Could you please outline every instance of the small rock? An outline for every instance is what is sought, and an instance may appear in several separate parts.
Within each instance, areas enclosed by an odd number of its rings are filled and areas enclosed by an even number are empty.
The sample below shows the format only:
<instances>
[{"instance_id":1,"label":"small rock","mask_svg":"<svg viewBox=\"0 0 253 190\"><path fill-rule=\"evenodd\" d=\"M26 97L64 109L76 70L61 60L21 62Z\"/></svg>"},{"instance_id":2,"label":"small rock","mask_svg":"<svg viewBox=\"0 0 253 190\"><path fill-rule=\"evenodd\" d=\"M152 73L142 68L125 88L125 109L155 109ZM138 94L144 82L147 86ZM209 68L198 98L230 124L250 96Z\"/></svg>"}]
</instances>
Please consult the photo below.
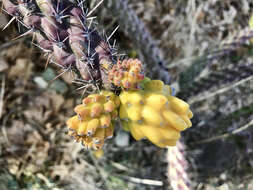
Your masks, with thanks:
<instances>
[{"instance_id":1,"label":"small rock","mask_svg":"<svg viewBox=\"0 0 253 190\"><path fill-rule=\"evenodd\" d=\"M34 81L40 88L45 89L47 88L48 84L42 77L36 77L35 76Z\"/></svg>"},{"instance_id":2,"label":"small rock","mask_svg":"<svg viewBox=\"0 0 253 190\"><path fill-rule=\"evenodd\" d=\"M228 184L224 184L220 186L217 188L220 190L229 190L230 189Z\"/></svg>"},{"instance_id":3,"label":"small rock","mask_svg":"<svg viewBox=\"0 0 253 190\"><path fill-rule=\"evenodd\" d=\"M223 173L220 175L220 180L221 178L224 182L227 178L227 177L225 173Z\"/></svg>"},{"instance_id":4,"label":"small rock","mask_svg":"<svg viewBox=\"0 0 253 190\"><path fill-rule=\"evenodd\" d=\"M115 138L115 142L117 146L121 147L125 147L129 146L129 133L122 131L118 131L118 132Z\"/></svg>"}]
</instances>

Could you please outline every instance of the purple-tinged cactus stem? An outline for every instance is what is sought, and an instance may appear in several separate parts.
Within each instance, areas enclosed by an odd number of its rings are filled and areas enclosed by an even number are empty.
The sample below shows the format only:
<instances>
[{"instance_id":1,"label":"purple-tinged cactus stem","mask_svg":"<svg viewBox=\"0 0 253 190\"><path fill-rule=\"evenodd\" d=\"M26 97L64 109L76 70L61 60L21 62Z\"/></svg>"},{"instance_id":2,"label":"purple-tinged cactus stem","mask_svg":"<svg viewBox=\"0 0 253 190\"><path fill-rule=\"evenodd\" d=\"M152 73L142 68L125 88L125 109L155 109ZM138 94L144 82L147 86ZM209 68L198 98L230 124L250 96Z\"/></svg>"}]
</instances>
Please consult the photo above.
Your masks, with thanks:
<instances>
[{"instance_id":1,"label":"purple-tinged cactus stem","mask_svg":"<svg viewBox=\"0 0 253 190\"><path fill-rule=\"evenodd\" d=\"M112 55L112 51L106 39L101 36L91 22L93 21L88 19L86 10L84 10L82 5L66 0L25 0L19 1L3 0L3 4L5 11L16 19L28 29L29 31L20 36L33 33L36 38L39 47L47 53L50 59L49 61L56 63L65 69L73 68L78 71L83 80L90 82L96 86L108 89L112 88L107 79L107 74L106 70L116 63L116 58Z\"/></svg>"}]
</instances>

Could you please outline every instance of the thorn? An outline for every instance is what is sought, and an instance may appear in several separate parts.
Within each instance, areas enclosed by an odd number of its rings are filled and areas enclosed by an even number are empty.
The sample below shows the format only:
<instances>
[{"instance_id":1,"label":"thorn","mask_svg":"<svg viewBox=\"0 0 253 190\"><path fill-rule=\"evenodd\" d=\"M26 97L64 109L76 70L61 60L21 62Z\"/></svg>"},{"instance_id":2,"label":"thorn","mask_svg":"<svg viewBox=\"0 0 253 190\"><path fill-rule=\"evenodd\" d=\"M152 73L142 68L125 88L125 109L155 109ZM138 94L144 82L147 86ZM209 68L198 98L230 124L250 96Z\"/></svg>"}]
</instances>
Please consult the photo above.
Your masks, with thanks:
<instances>
[{"instance_id":1,"label":"thorn","mask_svg":"<svg viewBox=\"0 0 253 190\"><path fill-rule=\"evenodd\" d=\"M65 69L65 67L51 60L50 63L52 63L62 68L63 69Z\"/></svg>"},{"instance_id":2,"label":"thorn","mask_svg":"<svg viewBox=\"0 0 253 190\"><path fill-rule=\"evenodd\" d=\"M88 43L88 58L90 55L90 48L91 40L89 38Z\"/></svg>"},{"instance_id":3,"label":"thorn","mask_svg":"<svg viewBox=\"0 0 253 190\"><path fill-rule=\"evenodd\" d=\"M17 18L13 17L12 18L5 26L2 30L3 31ZM4 10L4 9L3 8L3 10Z\"/></svg>"},{"instance_id":4,"label":"thorn","mask_svg":"<svg viewBox=\"0 0 253 190\"><path fill-rule=\"evenodd\" d=\"M113 45L114 50L116 45L116 40L114 40Z\"/></svg>"},{"instance_id":5,"label":"thorn","mask_svg":"<svg viewBox=\"0 0 253 190\"><path fill-rule=\"evenodd\" d=\"M35 31L33 34L31 43L33 44L35 39Z\"/></svg>"},{"instance_id":6,"label":"thorn","mask_svg":"<svg viewBox=\"0 0 253 190\"><path fill-rule=\"evenodd\" d=\"M28 31L23 34L20 35L12 39L12 41L16 40L25 36L29 34L34 30L32 29Z\"/></svg>"},{"instance_id":7,"label":"thorn","mask_svg":"<svg viewBox=\"0 0 253 190\"><path fill-rule=\"evenodd\" d=\"M97 83L95 83L96 87L100 94L100 92L101 92L99 87Z\"/></svg>"},{"instance_id":8,"label":"thorn","mask_svg":"<svg viewBox=\"0 0 253 190\"><path fill-rule=\"evenodd\" d=\"M58 75L56 77L50 81L50 84L56 80L58 78L64 74L68 71L69 71L69 68L66 69Z\"/></svg>"},{"instance_id":9,"label":"thorn","mask_svg":"<svg viewBox=\"0 0 253 190\"><path fill-rule=\"evenodd\" d=\"M86 30L86 28L80 17L78 17L78 19L84 30Z\"/></svg>"},{"instance_id":10,"label":"thorn","mask_svg":"<svg viewBox=\"0 0 253 190\"><path fill-rule=\"evenodd\" d=\"M78 1L78 7L81 7L82 11L83 12L84 12L84 8L83 3L86 1L84 0L80 2L79 1L79 0Z\"/></svg>"},{"instance_id":11,"label":"thorn","mask_svg":"<svg viewBox=\"0 0 253 190\"><path fill-rule=\"evenodd\" d=\"M88 26L88 32L93 22L93 20L92 18Z\"/></svg>"},{"instance_id":12,"label":"thorn","mask_svg":"<svg viewBox=\"0 0 253 190\"><path fill-rule=\"evenodd\" d=\"M85 19L87 20L93 20L97 18L97 16L92 16L94 17L89 17Z\"/></svg>"},{"instance_id":13,"label":"thorn","mask_svg":"<svg viewBox=\"0 0 253 190\"><path fill-rule=\"evenodd\" d=\"M78 91L79 90L83 90L81 89L87 88L88 84L86 85L84 85L76 89Z\"/></svg>"},{"instance_id":14,"label":"thorn","mask_svg":"<svg viewBox=\"0 0 253 190\"><path fill-rule=\"evenodd\" d=\"M73 80L72 83L79 84L83 85L82 84L84 83Z\"/></svg>"},{"instance_id":15,"label":"thorn","mask_svg":"<svg viewBox=\"0 0 253 190\"><path fill-rule=\"evenodd\" d=\"M107 41L108 43L110 39L118 29L119 27L119 25L118 25L107 39Z\"/></svg>"},{"instance_id":16,"label":"thorn","mask_svg":"<svg viewBox=\"0 0 253 190\"><path fill-rule=\"evenodd\" d=\"M61 1L57 0L57 4L56 11L58 14L59 10L59 6L60 2Z\"/></svg>"},{"instance_id":17,"label":"thorn","mask_svg":"<svg viewBox=\"0 0 253 190\"><path fill-rule=\"evenodd\" d=\"M68 36L61 42L63 43L70 37Z\"/></svg>"},{"instance_id":18,"label":"thorn","mask_svg":"<svg viewBox=\"0 0 253 190\"><path fill-rule=\"evenodd\" d=\"M53 55L53 54L50 55L49 53L47 59L45 66L45 70L46 70L51 58Z\"/></svg>"},{"instance_id":19,"label":"thorn","mask_svg":"<svg viewBox=\"0 0 253 190\"><path fill-rule=\"evenodd\" d=\"M39 45L33 42L32 43L33 45L37 47L43 51L47 53L51 53L51 50L48 50L43 48Z\"/></svg>"},{"instance_id":20,"label":"thorn","mask_svg":"<svg viewBox=\"0 0 253 190\"><path fill-rule=\"evenodd\" d=\"M91 74L89 69L87 64L86 66L85 64L85 67L89 74L92 80L93 82L94 80L92 74Z\"/></svg>"},{"instance_id":21,"label":"thorn","mask_svg":"<svg viewBox=\"0 0 253 190\"><path fill-rule=\"evenodd\" d=\"M95 51L91 57L92 58L98 53L96 52Z\"/></svg>"},{"instance_id":22,"label":"thorn","mask_svg":"<svg viewBox=\"0 0 253 190\"><path fill-rule=\"evenodd\" d=\"M98 7L102 4L104 0L102 0L90 11L87 15L88 18Z\"/></svg>"}]
</instances>

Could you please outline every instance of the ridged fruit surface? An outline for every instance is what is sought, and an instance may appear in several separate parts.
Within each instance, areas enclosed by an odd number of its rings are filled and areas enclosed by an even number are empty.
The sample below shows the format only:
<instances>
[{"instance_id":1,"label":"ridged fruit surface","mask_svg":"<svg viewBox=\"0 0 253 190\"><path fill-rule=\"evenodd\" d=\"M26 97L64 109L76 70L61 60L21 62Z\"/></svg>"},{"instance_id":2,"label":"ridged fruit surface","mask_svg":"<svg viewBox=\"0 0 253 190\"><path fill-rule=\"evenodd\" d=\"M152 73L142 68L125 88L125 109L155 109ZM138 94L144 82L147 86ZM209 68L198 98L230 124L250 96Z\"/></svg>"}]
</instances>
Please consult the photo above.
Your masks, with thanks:
<instances>
[{"instance_id":1,"label":"ridged fruit surface","mask_svg":"<svg viewBox=\"0 0 253 190\"><path fill-rule=\"evenodd\" d=\"M117 62L109 72L108 75L109 81L115 85L115 86L124 88L125 89L131 89L131 90L140 88L139 87L138 85L144 78L144 76L142 72L142 63L137 59L125 59L127 60L119 61Z\"/></svg>"},{"instance_id":2,"label":"ridged fruit surface","mask_svg":"<svg viewBox=\"0 0 253 190\"><path fill-rule=\"evenodd\" d=\"M113 120L119 115L117 110L120 104L119 98L111 92L107 91L103 91L99 94L92 94L87 97L83 100L82 104L75 107L74 111L78 114L74 116L67 121L67 125L69 130L69 135L74 137L77 142L81 142L87 149L92 148L96 150L101 149L103 145L105 140L112 137L113 135L114 128L113 124Z\"/></svg>"},{"instance_id":3,"label":"ridged fruit surface","mask_svg":"<svg viewBox=\"0 0 253 190\"><path fill-rule=\"evenodd\" d=\"M137 140L144 138L146 138L159 147L174 146L180 137L180 132L192 126L192 124L190 120L193 116L192 112L190 111L189 106L186 102L171 95L171 89L168 85L164 85L162 81L156 80L151 80L147 79L143 84L143 90L122 91L119 97L121 102L120 111L120 117L122 121L124 129L131 132L132 136Z\"/></svg>"}]
</instances>

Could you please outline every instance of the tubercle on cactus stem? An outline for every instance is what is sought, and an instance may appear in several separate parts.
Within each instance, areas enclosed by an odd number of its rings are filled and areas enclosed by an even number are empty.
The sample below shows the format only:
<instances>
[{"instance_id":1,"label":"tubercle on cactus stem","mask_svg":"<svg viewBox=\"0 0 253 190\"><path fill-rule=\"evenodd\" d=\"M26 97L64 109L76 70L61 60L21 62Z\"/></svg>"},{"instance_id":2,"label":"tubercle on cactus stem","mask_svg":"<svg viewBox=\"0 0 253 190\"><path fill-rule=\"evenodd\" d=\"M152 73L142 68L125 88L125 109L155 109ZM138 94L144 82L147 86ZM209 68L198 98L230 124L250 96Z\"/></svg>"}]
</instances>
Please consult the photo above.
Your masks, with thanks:
<instances>
[{"instance_id":1,"label":"tubercle on cactus stem","mask_svg":"<svg viewBox=\"0 0 253 190\"><path fill-rule=\"evenodd\" d=\"M107 76L107 72L117 60L117 54L114 47L109 44L109 39L100 35L94 26L93 19L88 17L95 10L91 10L89 14L79 1L75 2L64 0L23 0L19 1L9 0L3 0L4 11L14 17L10 22L16 19L19 23L29 30L20 36L22 36L33 33L37 40L37 46L48 54L50 62L55 63L65 70L69 70L72 69L77 70L82 79L99 88L112 89L113 91L113 87L109 82Z\"/></svg>"}]
</instances>

